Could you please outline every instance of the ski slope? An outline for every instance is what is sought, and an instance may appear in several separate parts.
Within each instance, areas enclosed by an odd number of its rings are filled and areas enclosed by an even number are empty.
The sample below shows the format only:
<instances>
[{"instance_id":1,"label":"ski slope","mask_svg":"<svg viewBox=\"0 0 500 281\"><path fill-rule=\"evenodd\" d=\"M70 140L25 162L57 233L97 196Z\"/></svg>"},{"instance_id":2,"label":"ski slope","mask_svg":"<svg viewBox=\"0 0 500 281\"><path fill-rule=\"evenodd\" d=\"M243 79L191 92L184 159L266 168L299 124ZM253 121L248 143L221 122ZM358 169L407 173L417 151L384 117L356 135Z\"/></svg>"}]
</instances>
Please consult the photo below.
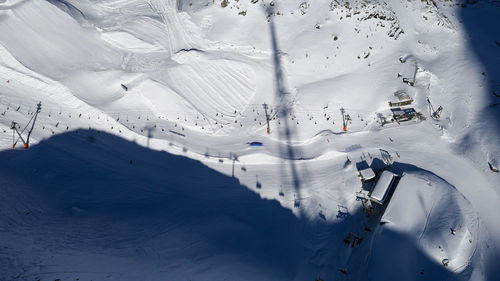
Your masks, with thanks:
<instances>
[{"instance_id":1,"label":"ski slope","mask_svg":"<svg viewBox=\"0 0 500 281\"><path fill-rule=\"evenodd\" d=\"M500 166L499 106L500 82L500 35L497 29L500 7L495 0L469 4L458 1L254 1L68 0L28 1L0 0L0 170L0 280L317 280L494 280L499 279L500 245L500 174L491 170ZM371 184L361 184L357 170L365 164L378 171L387 167L402 177L388 205L370 217L364 214L360 191L368 192ZM396 101L395 93L405 92L413 99L412 108L427 118L393 123L388 101ZM12 120L23 129L35 115L38 102L42 105L29 139L30 148L24 151L20 139L13 150ZM434 119L428 101L444 108L438 120ZM389 153L394 162L390 168L383 163L381 149ZM343 242L350 233L363 239L359 244ZM403 78L415 79L414 87L402 82Z\"/></svg>"}]
</instances>

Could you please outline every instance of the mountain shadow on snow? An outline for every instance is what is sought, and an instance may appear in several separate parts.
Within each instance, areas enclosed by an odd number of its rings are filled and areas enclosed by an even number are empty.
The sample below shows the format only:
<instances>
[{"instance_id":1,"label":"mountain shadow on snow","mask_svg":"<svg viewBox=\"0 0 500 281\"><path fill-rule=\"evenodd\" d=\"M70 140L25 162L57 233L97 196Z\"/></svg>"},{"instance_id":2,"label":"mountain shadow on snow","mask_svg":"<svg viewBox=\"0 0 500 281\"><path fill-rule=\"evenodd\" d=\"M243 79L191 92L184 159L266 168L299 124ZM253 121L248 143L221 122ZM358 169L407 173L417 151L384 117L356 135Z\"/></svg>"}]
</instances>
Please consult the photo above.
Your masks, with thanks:
<instances>
[{"instance_id":1,"label":"mountain shadow on snow","mask_svg":"<svg viewBox=\"0 0 500 281\"><path fill-rule=\"evenodd\" d=\"M28 150L5 150L0 153L0 186L2 190L0 209L0 269L3 273L0 280L49 280L71 278L102 280L218 280L233 278L240 280L255 280L255 272L259 272L259 280L314 280L319 276L325 280L346 276L338 270L346 267L344 254L352 251L340 238L358 224L364 213L354 212L340 222L334 223L325 219L316 221L305 218L298 218L289 210L280 206L277 201L264 199L238 182L235 178L221 174L194 160L160 151L151 150L114 135L92 130L79 130L54 136L33 146ZM425 256L413 242L407 241L406 245L426 268L425 276L441 280L459 280L461 276L456 276ZM367 264L347 264L347 272L367 275ZM420 272L409 272L406 280L421 280ZM372 276L373 280L383 280L385 276Z\"/></svg>"}]
</instances>

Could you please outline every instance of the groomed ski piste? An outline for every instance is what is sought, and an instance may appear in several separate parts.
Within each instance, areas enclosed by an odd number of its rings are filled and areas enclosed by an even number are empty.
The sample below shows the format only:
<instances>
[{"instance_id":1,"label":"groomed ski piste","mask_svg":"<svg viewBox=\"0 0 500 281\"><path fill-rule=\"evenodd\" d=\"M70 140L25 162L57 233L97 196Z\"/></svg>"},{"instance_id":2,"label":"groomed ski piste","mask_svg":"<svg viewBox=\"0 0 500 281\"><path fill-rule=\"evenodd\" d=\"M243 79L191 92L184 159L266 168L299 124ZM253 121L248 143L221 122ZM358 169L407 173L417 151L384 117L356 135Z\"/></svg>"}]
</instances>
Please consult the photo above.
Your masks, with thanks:
<instances>
[{"instance_id":1,"label":"groomed ski piste","mask_svg":"<svg viewBox=\"0 0 500 281\"><path fill-rule=\"evenodd\" d=\"M425 280L500 280L500 227L500 41L498 1L380 1L154 0L0 0L0 280ZM388 169L400 177L383 206L368 210L366 196L375 182L361 182L357 170L368 166L378 173ZM411 104L398 107L414 109L418 116L408 121L393 120L398 111L387 102L398 102L395 93L412 99Z\"/></svg>"}]
</instances>

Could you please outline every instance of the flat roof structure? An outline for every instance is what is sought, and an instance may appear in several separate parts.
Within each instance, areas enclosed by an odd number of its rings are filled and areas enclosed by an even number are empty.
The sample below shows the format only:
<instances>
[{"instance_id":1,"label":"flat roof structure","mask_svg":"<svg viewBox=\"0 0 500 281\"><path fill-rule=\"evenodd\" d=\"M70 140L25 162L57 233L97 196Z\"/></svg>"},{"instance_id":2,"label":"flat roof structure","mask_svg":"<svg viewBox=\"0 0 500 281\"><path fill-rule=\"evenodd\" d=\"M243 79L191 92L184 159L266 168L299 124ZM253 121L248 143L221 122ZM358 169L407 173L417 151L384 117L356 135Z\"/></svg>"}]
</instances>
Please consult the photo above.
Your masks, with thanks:
<instances>
[{"instance_id":1,"label":"flat roof structure","mask_svg":"<svg viewBox=\"0 0 500 281\"><path fill-rule=\"evenodd\" d=\"M405 114L416 114L416 112L414 108L404 108L403 110Z\"/></svg>"},{"instance_id":2,"label":"flat roof structure","mask_svg":"<svg viewBox=\"0 0 500 281\"><path fill-rule=\"evenodd\" d=\"M400 121L408 121L418 116L418 114L415 110L414 108L391 108L391 110L393 114L394 119L399 122Z\"/></svg>"},{"instance_id":3,"label":"flat roof structure","mask_svg":"<svg viewBox=\"0 0 500 281\"><path fill-rule=\"evenodd\" d=\"M384 204L384 202L388 194L391 189L396 176L395 174L389 171L385 170L386 171L383 171L377 182L370 195L370 200L376 203L380 204Z\"/></svg>"},{"instance_id":4,"label":"flat roof structure","mask_svg":"<svg viewBox=\"0 0 500 281\"><path fill-rule=\"evenodd\" d=\"M404 114L405 112L399 108L393 108L395 109L391 109L392 113L397 116L405 115Z\"/></svg>"},{"instance_id":5,"label":"flat roof structure","mask_svg":"<svg viewBox=\"0 0 500 281\"><path fill-rule=\"evenodd\" d=\"M409 100L411 99L409 95L405 92L397 92L393 94L395 95L393 96L397 97L399 101Z\"/></svg>"},{"instance_id":6,"label":"flat roof structure","mask_svg":"<svg viewBox=\"0 0 500 281\"><path fill-rule=\"evenodd\" d=\"M359 171L360 176L362 181L366 181L374 179L376 175L372 169L368 167L369 168L367 168L360 170Z\"/></svg>"}]
</instances>

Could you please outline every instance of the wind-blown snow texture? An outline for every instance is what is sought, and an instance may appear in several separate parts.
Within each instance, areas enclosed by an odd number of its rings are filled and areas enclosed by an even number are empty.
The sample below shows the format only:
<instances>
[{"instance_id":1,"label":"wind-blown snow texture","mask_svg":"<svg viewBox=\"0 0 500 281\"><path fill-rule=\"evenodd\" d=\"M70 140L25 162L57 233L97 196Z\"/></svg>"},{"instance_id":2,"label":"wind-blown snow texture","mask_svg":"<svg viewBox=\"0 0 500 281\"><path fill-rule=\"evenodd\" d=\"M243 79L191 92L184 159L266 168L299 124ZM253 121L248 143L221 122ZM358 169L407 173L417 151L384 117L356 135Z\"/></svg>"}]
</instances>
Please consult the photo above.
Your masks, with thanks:
<instances>
[{"instance_id":1,"label":"wind-blown snow texture","mask_svg":"<svg viewBox=\"0 0 500 281\"><path fill-rule=\"evenodd\" d=\"M0 280L317 280L500 280L500 173L493 171L500 167L500 3L496 1L421 0L365 1L169 0L0 0L0 219ZM369 166L376 171L386 168L402 176L387 205L368 217L364 210L360 191L367 193L372 185L360 182L356 170ZM388 102L403 91L415 101L410 105L427 119L392 123ZM12 151L12 120L22 130L34 116L38 101L42 106L29 137L29 150L22 149L21 139ZM444 106L439 121L431 118L430 100L434 109ZM389 152L395 164L387 168L380 149ZM351 117L345 130L342 110ZM402 82L403 78L415 79L414 87Z\"/></svg>"}]
</instances>

